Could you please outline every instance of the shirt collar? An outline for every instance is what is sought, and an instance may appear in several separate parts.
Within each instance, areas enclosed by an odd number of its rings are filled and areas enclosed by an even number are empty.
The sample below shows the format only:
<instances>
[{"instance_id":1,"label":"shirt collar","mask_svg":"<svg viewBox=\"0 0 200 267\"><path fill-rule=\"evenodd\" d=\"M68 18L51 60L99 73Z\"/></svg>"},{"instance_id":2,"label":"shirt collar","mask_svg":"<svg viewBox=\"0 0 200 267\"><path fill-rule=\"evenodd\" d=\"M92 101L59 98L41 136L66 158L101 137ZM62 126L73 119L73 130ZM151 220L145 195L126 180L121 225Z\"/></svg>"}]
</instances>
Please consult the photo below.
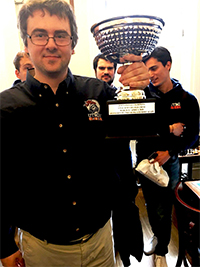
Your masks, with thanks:
<instances>
[{"instance_id":1,"label":"shirt collar","mask_svg":"<svg viewBox=\"0 0 200 267\"><path fill-rule=\"evenodd\" d=\"M151 94L153 97L157 97L159 98L165 95L164 93L160 91L157 87L153 86L153 85L151 82L149 85L149 89L151 93ZM173 86L172 90L169 91L169 92L173 90L178 87L179 84L178 81L174 80L176 79L171 79Z\"/></svg>"},{"instance_id":2,"label":"shirt collar","mask_svg":"<svg viewBox=\"0 0 200 267\"><path fill-rule=\"evenodd\" d=\"M41 83L37 80L27 71L26 82L28 86L28 88L33 96L36 96L40 95L43 90L49 88L48 84ZM68 73L66 79L63 80L59 85L58 89L61 88L65 88L65 90L69 90L70 85L74 83L74 79L73 75L70 70L71 69L68 69Z\"/></svg>"}]
</instances>

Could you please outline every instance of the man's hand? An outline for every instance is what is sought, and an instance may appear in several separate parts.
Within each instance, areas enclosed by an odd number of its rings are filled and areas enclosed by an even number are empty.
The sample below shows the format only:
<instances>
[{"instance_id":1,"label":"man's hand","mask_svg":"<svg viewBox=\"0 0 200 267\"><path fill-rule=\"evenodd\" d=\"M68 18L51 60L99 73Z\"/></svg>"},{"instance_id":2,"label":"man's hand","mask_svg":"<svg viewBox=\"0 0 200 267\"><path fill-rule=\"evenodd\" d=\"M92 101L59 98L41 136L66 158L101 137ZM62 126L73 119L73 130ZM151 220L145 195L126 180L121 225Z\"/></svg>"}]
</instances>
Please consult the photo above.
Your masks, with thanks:
<instances>
[{"instance_id":1,"label":"man's hand","mask_svg":"<svg viewBox=\"0 0 200 267\"><path fill-rule=\"evenodd\" d=\"M119 80L124 86L130 86L130 89L134 90L135 89L145 89L149 84L150 80L150 76L148 72L148 70L146 66L142 61L142 57L131 54L127 54L129 55L126 55L120 59L121 63L130 62L134 62L120 67L119 66L117 73L122 75L121 76Z\"/></svg>"},{"instance_id":2,"label":"man's hand","mask_svg":"<svg viewBox=\"0 0 200 267\"><path fill-rule=\"evenodd\" d=\"M158 162L159 164L159 166L161 166L167 162L169 160L170 156L168 151L157 151L156 153L159 155L154 159L155 160L150 162L153 163Z\"/></svg>"},{"instance_id":3,"label":"man's hand","mask_svg":"<svg viewBox=\"0 0 200 267\"><path fill-rule=\"evenodd\" d=\"M178 122L180 123L175 123L172 125L170 125L170 132L174 134L176 136L181 136L182 132L183 134L185 124Z\"/></svg>"},{"instance_id":4,"label":"man's hand","mask_svg":"<svg viewBox=\"0 0 200 267\"><path fill-rule=\"evenodd\" d=\"M18 250L17 252L13 254L6 258L2 259L1 260L3 266L6 267L25 267L25 263L23 257L22 259L22 255L20 251Z\"/></svg>"}]
</instances>

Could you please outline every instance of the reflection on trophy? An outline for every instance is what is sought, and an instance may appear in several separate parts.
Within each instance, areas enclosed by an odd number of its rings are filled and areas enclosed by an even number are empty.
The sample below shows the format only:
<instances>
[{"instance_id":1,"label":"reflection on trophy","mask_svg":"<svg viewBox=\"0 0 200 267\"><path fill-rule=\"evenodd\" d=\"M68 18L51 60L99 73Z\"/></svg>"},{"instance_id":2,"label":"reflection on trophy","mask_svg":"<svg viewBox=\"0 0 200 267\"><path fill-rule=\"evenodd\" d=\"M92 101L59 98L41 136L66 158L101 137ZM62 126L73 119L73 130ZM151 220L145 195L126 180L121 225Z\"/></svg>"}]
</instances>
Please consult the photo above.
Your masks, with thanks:
<instances>
[{"instance_id":1,"label":"reflection on trophy","mask_svg":"<svg viewBox=\"0 0 200 267\"><path fill-rule=\"evenodd\" d=\"M132 15L130 16L124 16L108 19L100 22L92 26L91 29L97 45L100 50L109 60L120 64L120 58L127 54L132 54L144 56L151 53L157 44L161 32L165 22L160 18L152 16ZM151 124L155 118L155 99L145 99L146 97L143 90L132 90L126 87L118 95L116 100L112 101L108 101L109 129L108 136L127 137L133 138L134 137L149 136L156 135L155 128ZM136 127L139 122L140 127L138 127L133 131L133 122ZM141 126L145 124L145 129Z\"/></svg>"},{"instance_id":2,"label":"reflection on trophy","mask_svg":"<svg viewBox=\"0 0 200 267\"><path fill-rule=\"evenodd\" d=\"M120 58L127 54L144 55L151 53L155 47L158 41L161 32L164 25L164 21L160 18L152 16L147 16L134 15L130 16L118 17L105 20L92 26L91 31L96 41L96 43L101 52L112 62L120 63ZM140 99L145 97L143 90L135 91L129 91L126 89L119 94L118 99Z\"/></svg>"}]
</instances>

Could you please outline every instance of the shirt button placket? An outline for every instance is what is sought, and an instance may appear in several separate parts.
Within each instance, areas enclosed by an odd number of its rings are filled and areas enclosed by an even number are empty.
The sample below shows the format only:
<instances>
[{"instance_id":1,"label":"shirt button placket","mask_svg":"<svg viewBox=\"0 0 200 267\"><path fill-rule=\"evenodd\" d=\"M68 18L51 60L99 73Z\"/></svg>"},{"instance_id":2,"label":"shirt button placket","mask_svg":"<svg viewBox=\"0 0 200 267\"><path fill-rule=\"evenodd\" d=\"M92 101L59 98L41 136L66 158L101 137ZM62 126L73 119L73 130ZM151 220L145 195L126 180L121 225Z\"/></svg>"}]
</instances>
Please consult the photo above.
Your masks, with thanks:
<instances>
[{"instance_id":1,"label":"shirt button placket","mask_svg":"<svg viewBox=\"0 0 200 267\"><path fill-rule=\"evenodd\" d=\"M62 154L66 154L67 152L67 148L63 148L62 152L64 153ZM56 109L57 108L61 107L60 106L60 105L57 101L55 104ZM64 127L62 123L61 123L58 125L61 130L63 127ZM67 177L68 181L69 180L72 178L70 174L68 174ZM75 206L76 204L75 200L74 202L73 200L72 205Z\"/></svg>"},{"instance_id":2,"label":"shirt button placket","mask_svg":"<svg viewBox=\"0 0 200 267\"><path fill-rule=\"evenodd\" d=\"M66 148L62 148L64 149L62 150L65 155L67 153L67 149ZM63 128L63 124L61 123L58 125L60 129ZM57 103L54 105L58 108L60 106L59 103Z\"/></svg>"}]
</instances>

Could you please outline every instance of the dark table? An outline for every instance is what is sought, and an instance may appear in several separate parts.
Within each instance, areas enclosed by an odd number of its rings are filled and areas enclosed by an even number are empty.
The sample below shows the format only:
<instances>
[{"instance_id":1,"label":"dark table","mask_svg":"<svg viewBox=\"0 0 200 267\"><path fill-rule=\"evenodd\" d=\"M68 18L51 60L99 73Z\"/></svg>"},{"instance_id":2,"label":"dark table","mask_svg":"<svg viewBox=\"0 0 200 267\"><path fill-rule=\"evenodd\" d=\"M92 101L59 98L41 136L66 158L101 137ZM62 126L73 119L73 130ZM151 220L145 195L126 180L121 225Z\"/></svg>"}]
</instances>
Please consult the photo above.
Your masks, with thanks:
<instances>
[{"instance_id":1,"label":"dark table","mask_svg":"<svg viewBox=\"0 0 200 267\"><path fill-rule=\"evenodd\" d=\"M199 267L200 265L200 223L200 216L199 197L183 182L179 182L175 190L176 201L175 202L175 207L177 218L179 238L179 252L176 267L180 267L184 261L184 267L188 267L186 259L186 255L192 267Z\"/></svg>"}]
</instances>

